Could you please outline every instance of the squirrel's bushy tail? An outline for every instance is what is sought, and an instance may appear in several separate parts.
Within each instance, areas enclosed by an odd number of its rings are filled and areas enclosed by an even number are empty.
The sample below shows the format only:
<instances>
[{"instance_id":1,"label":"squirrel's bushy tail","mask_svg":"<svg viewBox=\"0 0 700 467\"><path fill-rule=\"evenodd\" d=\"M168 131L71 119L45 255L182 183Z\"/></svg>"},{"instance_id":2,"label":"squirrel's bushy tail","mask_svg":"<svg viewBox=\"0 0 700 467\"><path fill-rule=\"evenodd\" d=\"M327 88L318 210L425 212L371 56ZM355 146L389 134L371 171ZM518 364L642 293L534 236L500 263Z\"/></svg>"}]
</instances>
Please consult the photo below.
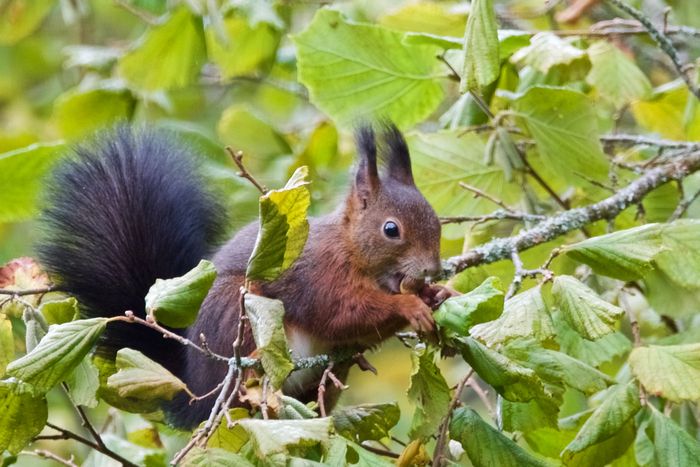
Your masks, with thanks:
<instances>
[{"instance_id":1,"label":"squirrel's bushy tail","mask_svg":"<svg viewBox=\"0 0 700 467\"><path fill-rule=\"evenodd\" d=\"M207 255L223 227L222 210L204 188L189 150L174 134L161 130L147 130L123 125L97 135L91 142L78 147L58 168L49 184L45 201L47 205L40 220L43 235L37 249L40 260L59 287L78 299L83 317L116 316L130 309L139 316L144 316L144 297L157 278L169 278L183 275ZM100 348L114 351L123 347L135 348L174 371L178 369L179 345L142 326L125 323L110 323Z\"/></svg>"}]
</instances>

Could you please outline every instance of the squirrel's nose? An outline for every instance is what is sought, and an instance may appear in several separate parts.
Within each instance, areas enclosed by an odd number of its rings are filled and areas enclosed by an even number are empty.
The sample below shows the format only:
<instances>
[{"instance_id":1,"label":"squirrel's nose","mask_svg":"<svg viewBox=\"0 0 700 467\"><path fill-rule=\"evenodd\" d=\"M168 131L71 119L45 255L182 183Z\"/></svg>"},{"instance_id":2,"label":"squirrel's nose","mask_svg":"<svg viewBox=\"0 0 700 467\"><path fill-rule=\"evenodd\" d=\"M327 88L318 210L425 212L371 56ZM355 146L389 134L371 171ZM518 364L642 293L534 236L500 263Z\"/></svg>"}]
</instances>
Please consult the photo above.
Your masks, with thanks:
<instances>
[{"instance_id":1,"label":"squirrel's nose","mask_svg":"<svg viewBox=\"0 0 700 467\"><path fill-rule=\"evenodd\" d=\"M434 280L439 277L442 273L442 265L438 260L437 262L433 262L428 266L423 269L423 276L430 279Z\"/></svg>"}]
</instances>

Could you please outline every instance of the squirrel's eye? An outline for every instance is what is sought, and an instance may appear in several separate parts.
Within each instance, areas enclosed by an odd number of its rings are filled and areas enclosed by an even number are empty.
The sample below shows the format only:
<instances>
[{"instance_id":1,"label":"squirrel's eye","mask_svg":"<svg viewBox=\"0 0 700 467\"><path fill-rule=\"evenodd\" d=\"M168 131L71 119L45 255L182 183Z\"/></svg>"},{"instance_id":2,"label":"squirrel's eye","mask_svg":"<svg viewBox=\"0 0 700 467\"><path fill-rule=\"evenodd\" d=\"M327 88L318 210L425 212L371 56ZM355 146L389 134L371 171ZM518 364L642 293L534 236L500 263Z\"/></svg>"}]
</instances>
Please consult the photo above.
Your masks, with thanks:
<instances>
[{"instance_id":1,"label":"squirrel's eye","mask_svg":"<svg viewBox=\"0 0 700 467\"><path fill-rule=\"evenodd\" d=\"M383 230L384 234L389 238L399 238L400 234L398 225L395 222L391 221L387 221L384 225Z\"/></svg>"}]
</instances>

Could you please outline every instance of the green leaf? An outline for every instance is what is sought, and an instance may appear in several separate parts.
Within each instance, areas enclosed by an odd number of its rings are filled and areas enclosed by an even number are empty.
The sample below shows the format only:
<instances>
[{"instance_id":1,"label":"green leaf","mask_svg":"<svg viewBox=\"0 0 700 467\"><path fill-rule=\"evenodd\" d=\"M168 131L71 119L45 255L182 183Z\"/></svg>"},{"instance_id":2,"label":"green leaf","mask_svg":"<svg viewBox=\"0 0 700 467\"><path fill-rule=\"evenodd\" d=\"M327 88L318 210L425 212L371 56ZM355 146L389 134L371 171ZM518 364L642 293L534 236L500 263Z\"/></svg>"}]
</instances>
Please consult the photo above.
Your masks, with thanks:
<instances>
[{"instance_id":1,"label":"green leaf","mask_svg":"<svg viewBox=\"0 0 700 467\"><path fill-rule=\"evenodd\" d=\"M217 134L220 140L237 151L242 151L246 162L246 167L253 173L264 170L272 162L284 156L292 153L292 149L281 133L268 123L259 117L246 106L240 103L235 103L224 110L217 125Z\"/></svg>"},{"instance_id":2,"label":"green leaf","mask_svg":"<svg viewBox=\"0 0 700 467\"><path fill-rule=\"evenodd\" d=\"M221 70L223 77L228 78L253 74L258 71L265 71L273 63L281 35L279 31L268 23L260 23L253 25L244 17L235 14L223 19L223 31L226 37L219 37L213 28L207 28L206 33L207 51L210 59L216 63Z\"/></svg>"},{"instance_id":3,"label":"green leaf","mask_svg":"<svg viewBox=\"0 0 700 467\"><path fill-rule=\"evenodd\" d=\"M624 310L605 301L599 297L597 293L575 278L567 275L557 275L552 288L552 295L557 306L562 312L565 319L571 327L586 339L595 340L615 331L615 323L624 315Z\"/></svg>"},{"instance_id":4,"label":"green leaf","mask_svg":"<svg viewBox=\"0 0 700 467\"><path fill-rule=\"evenodd\" d=\"M657 465L654 463L655 449L652 441L649 437L647 431L651 421L649 417L650 411L644 408L642 420L639 424L634 444L635 456L635 460L638 466L643 467L651 467Z\"/></svg>"},{"instance_id":5,"label":"green leaf","mask_svg":"<svg viewBox=\"0 0 700 467\"><path fill-rule=\"evenodd\" d=\"M540 398L525 402L513 402L502 398L501 405L502 421L504 430L513 432L517 431L524 432L532 432L546 427L557 429L558 424L559 406L562 402L561 399L545 399Z\"/></svg>"},{"instance_id":6,"label":"green leaf","mask_svg":"<svg viewBox=\"0 0 700 467\"><path fill-rule=\"evenodd\" d=\"M329 442L333 426L331 417L306 420L270 420L248 419L241 420L237 423L247 431L259 456L264 458L273 454L286 452L289 447L296 446L313 446L319 444L325 445Z\"/></svg>"},{"instance_id":7,"label":"green leaf","mask_svg":"<svg viewBox=\"0 0 700 467\"><path fill-rule=\"evenodd\" d=\"M186 328L195 322L200 308L203 302L216 278L216 269L210 261L201 260L197 266L181 277L169 279L157 279L155 283L150 289L145 298L147 311L155 315L159 323L176 328Z\"/></svg>"},{"instance_id":8,"label":"green leaf","mask_svg":"<svg viewBox=\"0 0 700 467\"><path fill-rule=\"evenodd\" d=\"M655 260L659 268L675 283L686 288L695 289L700 287L700 220L679 220L663 226L662 234L665 250Z\"/></svg>"},{"instance_id":9,"label":"green leaf","mask_svg":"<svg viewBox=\"0 0 700 467\"><path fill-rule=\"evenodd\" d=\"M47 401L42 393L37 393L31 385L15 380L1 380L0 385L0 428L0 453L6 450L13 454L17 454L41 432L47 422L48 414Z\"/></svg>"},{"instance_id":10,"label":"green leaf","mask_svg":"<svg viewBox=\"0 0 700 467\"><path fill-rule=\"evenodd\" d=\"M280 388L282 384L294 367L287 343L283 324L284 306L281 301L258 296L248 292L245 296L245 304L246 314L250 323L259 356L264 370L274 388Z\"/></svg>"},{"instance_id":11,"label":"green leaf","mask_svg":"<svg viewBox=\"0 0 700 467\"><path fill-rule=\"evenodd\" d=\"M496 165L489 165L484 162L485 143L475 134L469 133L462 135L456 131L426 134L413 132L407 135L407 141L410 149L414 176L418 187L425 195L430 204L440 216L478 215L491 213L494 209L493 203L483 198L474 199L473 193L461 188L458 183L462 181L497 196L507 204L514 203L522 197L521 188L516 184L507 182L503 170ZM445 225L442 232L444 237L452 239L464 237L464 227L457 225Z\"/></svg>"},{"instance_id":12,"label":"green leaf","mask_svg":"<svg viewBox=\"0 0 700 467\"><path fill-rule=\"evenodd\" d=\"M496 320L474 326L470 331L471 336L483 342L488 346L492 348L515 339L526 338L533 338L542 343L552 347L554 341L555 331L551 316L541 295L541 287L538 286L516 295L506 301L503 314Z\"/></svg>"},{"instance_id":13,"label":"green leaf","mask_svg":"<svg viewBox=\"0 0 700 467\"><path fill-rule=\"evenodd\" d=\"M560 65L568 65L572 63L586 58L586 52L572 45L567 41L550 32L541 32L534 35L530 40L530 45L521 49L514 54L511 59L515 63L522 66L530 66L543 73L547 73L551 68Z\"/></svg>"},{"instance_id":14,"label":"green leaf","mask_svg":"<svg viewBox=\"0 0 700 467\"><path fill-rule=\"evenodd\" d=\"M55 101L52 119L59 129L63 137L76 139L89 135L100 129L117 121L130 119L136 106L136 101L129 91L125 89L104 87L95 89L72 89L59 96Z\"/></svg>"},{"instance_id":15,"label":"green leaf","mask_svg":"<svg viewBox=\"0 0 700 467\"><path fill-rule=\"evenodd\" d=\"M607 180L608 164L599 142L596 116L592 105L584 94L569 89L534 86L523 95L514 101L515 109L523 119L525 125L534 139L545 164L569 183L590 188L590 184L583 176L601 181Z\"/></svg>"},{"instance_id":16,"label":"green leaf","mask_svg":"<svg viewBox=\"0 0 700 467\"><path fill-rule=\"evenodd\" d=\"M7 369L7 375L15 377L33 386L37 392L43 393L47 392L54 386L65 379L87 354L104 330L108 321L108 318L92 318L51 326L48 333L31 352L10 364Z\"/></svg>"},{"instance_id":17,"label":"green leaf","mask_svg":"<svg viewBox=\"0 0 700 467\"><path fill-rule=\"evenodd\" d=\"M565 246L562 250L575 260L589 265L596 273L627 281L639 279L652 268L651 262L663 249L661 232L664 228L658 224L647 224L642 226L586 239L580 242Z\"/></svg>"},{"instance_id":18,"label":"green leaf","mask_svg":"<svg viewBox=\"0 0 700 467\"><path fill-rule=\"evenodd\" d=\"M629 360L630 367L634 375L649 393L677 402L687 401L700 401L700 387L697 383L700 379L700 343L682 345L660 346L653 345L635 348L630 355Z\"/></svg>"},{"instance_id":19,"label":"green leaf","mask_svg":"<svg viewBox=\"0 0 700 467\"><path fill-rule=\"evenodd\" d=\"M92 360L98 371L99 384L99 388L97 393L99 397L110 405L119 409L133 413L153 414L159 410L162 404L161 400L141 400L134 398L125 398L120 396L117 390L107 385L108 378L117 372L116 363L112 357L102 356L97 353Z\"/></svg>"},{"instance_id":20,"label":"green leaf","mask_svg":"<svg viewBox=\"0 0 700 467\"><path fill-rule=\"evenodd\" d=\"M446 36L441 33L437 34L408 32L405 36L403 42L409 45L433 45L446 50L453 49L462 49L464 46L464 40L463 35L459 37ZM530 43L530 34L524 31L507 29L505 30L498 30L499 50L499 57L500 61L504 61L515 52Z\"/></svg>"},{"instance_id":21,"label":"green leaf","mask_svg":"<svg viewBox=\"0 0 700 467\"><path fill-rule=\"evenodd\" d=\"M27 147L0 154L0 195L0 223L15 222L29 219L35 215L37 211L36 203L41 187L41 181L52 166L60 157L64 147L63 143L53 143L41 144L37 143Z\"/></svg>"},{"instance_id":22,"label":"green leaf","mask_svg":"<svg viewBox=\"0 0 700 467\"><path fill-rule=\"evenodd\" d=\"M386 403L384 404L366 404L347 407L337 410L333 412L333 419L336 432L345 437L360 443L367 440L379 440L389 436L389 430L398 423L400 416L400 411L397 403Z\"/></svg>"},{"instance_id":23,"label":"green leaf","mask_svg":"<svg viewBox=\"0 0 700 467\"><path fill-rule=\"evenodd\" d=\"M14 358L15 351L14 350L14 340L11 322L4 313L0 313L0 375L4 375L7 366Z\"/></svg>"},{"instance_id":24,"label":"green leaf","mask_svg":"<svg viewBox=\"0 0 700 467\"><path fill-rule=\"evenodd\" d=\"M562 312L557 312L553 316L558 341L562 352L586 363L592 366L597 367L604 363L611 361L616 357L626 354L631 350L632 344L628 338L623 334L619 332L614 332L606 335L599 339L592 341L584 338L576 331L567 324Z\"/></svg>"},{"instance_id":25,"label":"green leaf","mask_svg":"<svg viewBox=\"0 0 700 467\"><path fill-rule=\"evenodd\" d=\"M630 58L611 42L604 40L593 43L587 50L592 66L586 80L596 88L601 99L612 102L617 109L634 101L645 98L651 94L651 84L644 74Z\"/></svg>"},{"instance_id":26,"label":"green leaf","mask_svg":"<svg viewBox=\"0 0 700 467\"><path fill-rule=\"evenodd\" d=\"M700 459L700 443L692 436L675 422L671 419L665 416L650 406L650 409L653 415L652 421L655 456L656 463L660 467L669 467L697 465L698 459Z\"/></svg>"},{"instance_id":27,"label":"green leaf","mask_svg":"<svg viewBox=\"0 0 700 467\"><path fill-rule=\"evenodd\" d=\"M307 29L293 37L297 50L299 81L308 88L312 102L335 120L344 125L352 124L361 119L387 118L393 121L400 127L407 127L422 120L435 110L443 98L443 91L433 72L437 64L435 57L438 49L431 46L410 46L402 43L403 34L379 26L355 23L345 20L337 10L319 9ZM363 99L355 99L359 93Z\"/></svg>"},{"instance_id":28,"label":"green leaf","mask_svg":"<svg viewBox=\"0 0 700 467\"><path fill-rule=\"evenodd\" d=\"M136 48L125 55L119 60L117 72L138 90L152 91L185 87L195 82L206 56L206 50L202 23L202 19L192 14L187 7L182 6L175 10L166 22L148 30Z\"/></svg>"},{"instance_id":29,"label":"green leaf","mask_svg":"<svg viewBox=\"0 0 700 467\"><path fill-rule=\"evenodd\" d=\"M244 428L237 424L229 428L226 421L221 421L223 422L216 428L207 442L207 448L222 448L232 452L239 452L249 439L249 435ZM229 410L229 418L234 421L246 418L249 418L248 410L243 408L235 408ZM202 422L200 426L201 429L206 422Z\"/></svg>"},{"instance_id":30,"label":"green leaf","mask_svg":"<svg viewBox=\"0 0 700 467\"><path fill-rule=\"evenodd\" d=\"M602 403L592 414L584 424L574 439L565 449L562 454L564 459L572 459L573 455L612 437L625 427L627 423L641 408L638 391L635 383L629 383L625 385L616 385L610 389Z\"/></svg>"},{"instance_id":31,"label":"green leaf","mask_svg":"<svg viewBox=\"0 0 700 467\"><path fill-rule=\"evenodd\" d=\"M458 336L466 336L473 325L496 319L501 315L503 308L504 293L499 279L491 276L476 288L465 294L450 298L443 302L433 316L439 326Z\"/></svg>"},{"instance_id":32,"label":"green leaf","mask_svg":"<svg viewBox=\"0 0 700 467\"><path fill-rule=\"evenodd\" d=\"M309 227L307 219L307 213L310 202L310 195L305 178L307 174L307 167L299 167L292 176L283 189L272 190L260 197L260 227L254 250L249 260L246 275L248 280L274 280L293 264L302 252L308 235Z\"/></svg>"},{"instance_id":33,"label":"green leaf","mask_svg":"<svg viewBox=\"0 0 700 467\"><path fill-rule=\"evenodd\" d=\"M651 133L657 133L662 137L677 140L684 140L690 136L687 121L686 107L689 96L687 88L681 80L676 80L654 89L653 94L644 100L633 102L631 106L632 113L639 126Z\"/></svg>"},{"instance_id":34,"label":"green leaf","mask_svg":"<svg viewBox=\"0 0 700 467\"><path fill-rule=\"evenodd\" d=\"M531 44L531 34L525 31L514 29L502 29L498 31L500 60L503 61L507 59L520 49Z\"/></svg>"},{"instance_id":35,"label":"green leaf","mask_svg":"<svg viewBox=\"0 0 700 467\"><path fill-rule=\"evenodd\" d=\"M107 381L108 387L116 389L121 397L128 397L143 400L161 399L170 400L181 391L189 392L185 384L161 365L155 362L140 352L129 348L123 348L117 352L116 365L119 371L109 377Z\"/></svg>"},{"instance_id":36,"label":"green leaf","mask_svg":"<svg viewBox=\"0 0 700 467\"><path fill-rule=\"evenodd\" d=\"M458 11L445 4L420 2L406 4L379 18L379 23L383 26L400 31L432 34L434 35L455 36L460 43L457 48L461 48L467 16L463 11Z\"/></svg>"},{"instance_id":37,"label":"green leaf","mask_svg":"<svg viewBox=\"0 0 700 467\"><path fill-rule=\"evenodd\" d=\"M635 427L634 420L630 420L610 437L579 452L573 453L568 453L569 458L564 464L573 467L582 467L610 465L614 461L627 453L635 438ZM636 465L633 461L626 463L623 461L620 465Z\"/></svg>"},{"instance_id":38,"label":"green leaf","mask_svg":"<svg viewBox=\"0 0 700 467\"><path fill-rule=\"evenodd\" d=\"M563 383L588 395L598 392L607 388L613 381L605 374L583 362L564 353L539 347L531 341L524 341L515 345L507 346L507 354L525 366L534 369L541 378L554 384L559 384Z\"/></svg>"},{"instance_id":39,"label":"green leaf","mask_svg":"<svg viewBox=\"0 0 700 467\"><path fill-rule=\"evenodd\" d=\"M465 33L464 54L464 64L462 72L462 79L460 85L460 92L473 91L483 88L497 79L499 75L500 68L499 45L496 19L492 0L473 0L471 6Z\"/></svg>"},{"instance_id":40,"label":"green leaf","mask_svg":"<svg viewBox=\"0 0 700 467\"><path fill-rule=\"evenodd\" d=\"M98 405L98 401L96 395L99 388L99 374L97 368L89 358L85 358L80 363L67 378L66 382L70 390L71 399L75 404L93 408Z\"/></svg>"},{"instance_id":41,"label":"green leaf","mask_svg":"<svg viewBox=\"0 0 700 467\"><path fill-rule=\"evenodd\" d=\"M411 355L412 362L411 381L407 394L409 399L416 407L411 424L410 435L411 439L426 438L435 433L448 407L450 400L450 391L445 380L435 362L435 353L421 344L415 348Z\"/></svg>"},{"instance_id":42,"label":"green leaf","mask_svg":"<svg viewBox=\"0 0 700 467\"><path fill-rule=\"evenodd\" d=\"M39 27L56 3L54 0L7 0L0 4L0 45L11 45L16 43L28 36Z\"/></svg>"},{"instance_id":43,"label":"green leaf","mask_svg":"<svg viewBox=\"0 0 700 467\"><path fill-rule=\"evenodd\" d=\"M77 300L73 297L69 297L62 300L52 301L42 303L39 310L49 325L56 324L63 324L75 320L79 318L79 313Z\"/></svg>"},{"instance_id":44,"label":"green leaf","mask_svg":"<svg viewBox=\"0 0 700 467\"><path fill-rule=\"evenodd\" d=\"M506 467L546 466L547 464L530 454L505 435L482 420L480 416L473 410L469 408L462 407L455 410L449 429L451 438L460 442L475 467L489 467L493 466Z\"/></svg>"},{"instance_id":45,"label":"green leaf","mask_svg":"<svg viewBox=\"0 0 700 467\"><path fill-rule=\"evenodd\" d=\"M317 403L315 401L305 404L294 398L283 394L278 397L282 406L282 410L279 414L279 419L305 419L316 418L318 414L311 406Z\"/></svg>"},{"instance_id":46,"label":"green leaf","mask_svg":"<svg viewBox=\"0 0 700 467\"><path fill-rule=\"evenodd\" d=\"M425 33L407 32L404 36L403 43L407 45L432 45L446 50L453 49L461 49L464 45L463 37L455 37L435 34Z\"/></svg>"},{"instance_id":47,"label":"green leaf","mask_svg":"<svg viewBox=\"0 0 700 467\"><path fill-rule=\"evenodd\" d=\"M543 384L534 371L519 364L500 353L490 349L472 338L467 337L458 341L460 350L465 361L475 370L478 375L506 399L516 402L526 402L536 398L545 398L549 397L544 388Z\"/></svg>"},{"instance_id":48,"label":"green leaf","mask_svg":"<svg viewBox=\"0 0 700 467\"><path fill-rule=\"evenodd\" d=\"M186 467L228 467L232 466L243 467L253 467L256 465L241 455L240 455L225 449L208 447L206 448L195 447L188 452L179 465Z\"/></svg>"}]
</instances>

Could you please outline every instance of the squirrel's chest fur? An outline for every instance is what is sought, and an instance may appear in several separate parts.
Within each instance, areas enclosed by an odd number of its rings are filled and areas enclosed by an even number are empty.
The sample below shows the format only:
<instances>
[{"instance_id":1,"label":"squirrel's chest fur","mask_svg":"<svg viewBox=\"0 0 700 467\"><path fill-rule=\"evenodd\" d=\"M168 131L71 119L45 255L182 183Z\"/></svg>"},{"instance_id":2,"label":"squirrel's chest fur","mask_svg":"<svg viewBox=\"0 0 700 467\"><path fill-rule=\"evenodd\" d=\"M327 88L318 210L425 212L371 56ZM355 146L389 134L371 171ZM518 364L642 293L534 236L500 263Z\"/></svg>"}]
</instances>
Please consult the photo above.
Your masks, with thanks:
<instances>
[{"instance_id":1,"label":"squirrel's chest fur","mask_svg":"<svg viewBox=\"0 0 700 467\"><path fill-rule=\"evenodd\" d=\"M348 344L326 335L326 324L323 317L330 319L351 311L352 305L345 303L346 295L341 291L352 288L342 280L349 279L338 259L333 257L332 253L319 248L321 232L332 227L332 219L310 219L310 232L305 251L292 268L276 281L262 285L262 293L267 297L280 299L285 305L285 331L293 358L307 357L332 352L334 348ZM254 246L258 225L252 224L245 227L217 253L213 260L218 271L217 278L202 306L197 322L188 331L188 337L196 342L204 335L210 348L215 352L225 355L231 355L239 313L240 289L243 284L246 265ZM196 393L206 393L225 376L226 365L190 350L183 373L184 382ZM323 368L294 371L285 383L283 390L287 394L300 399L313 399ZM182 417L200 417L209 409L210 403L194 403ZM244 356L254 351L255 345L249 327L246 327L241 351ZM348 364L337 369L336 375L347 374ZM314 264L318 259L332 264ZM308 245L315 245L311 253Z\"/></svg>"}]
</instances>

